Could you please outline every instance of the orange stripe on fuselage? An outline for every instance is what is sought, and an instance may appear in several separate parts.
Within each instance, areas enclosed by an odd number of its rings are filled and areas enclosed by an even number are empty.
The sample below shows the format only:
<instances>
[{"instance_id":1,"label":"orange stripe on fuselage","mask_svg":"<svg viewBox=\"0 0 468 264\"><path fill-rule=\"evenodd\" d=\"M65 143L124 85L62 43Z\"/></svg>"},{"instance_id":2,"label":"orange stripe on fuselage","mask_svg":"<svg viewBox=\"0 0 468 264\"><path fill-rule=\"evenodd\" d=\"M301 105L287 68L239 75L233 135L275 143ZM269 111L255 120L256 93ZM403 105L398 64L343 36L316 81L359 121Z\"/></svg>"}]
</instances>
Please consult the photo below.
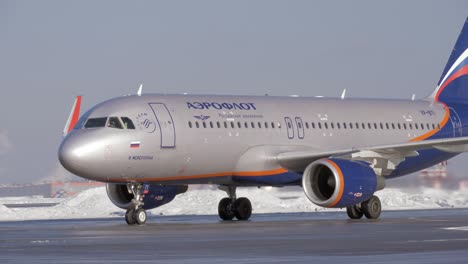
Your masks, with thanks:
<instances>
[{"instance_id":1,"label":"orange stripe on fuselage","mask_svg":"<svg viewBox=\"0 0 468 264\"><path fill-rule=\"evenodd\" d=\"M168 181L182 180L197 179L212 178L219 177L236 176L247 177L270 176L276 175L288 172L286 169L282 168L272 170L264 171L238 172L224 172L208 174L189 175L185 176L174 176L159 178L146 178L134 179L138 182L147 182ZM121 179L121 181L126 181L128 180Z\"/></svg>"},{"instance_id":2,"label":"orange stripe on fuselage","mask_svg":"<svg viewBox=\"0 0 468 264\"><path fill-rule=\"evenodd\" d=\"M333 207L339 202L342 197L344 189L344 178L341 170L338 165L334 162L330 160L325 160L333 166L338 173L340 180L340 187L339 192L337 198L327 207Z\"/></svg>"},{"instance_id":3,"label":"orange stripe on fuselage","mask_svg":"<svg viewBox=\"0 0 468 264\"><path fill-rule=\"evenodd\" d=\"M417 137L410 140L410 142L416 142L424 140L432 136L442 129L445 126L449 119L450 113L449 108L445 105L444 104L445 112L446 110L445 115L443 119L439 125L440 129L438 128L436 128L422 135Z\"/></svg>"}]
</instances>

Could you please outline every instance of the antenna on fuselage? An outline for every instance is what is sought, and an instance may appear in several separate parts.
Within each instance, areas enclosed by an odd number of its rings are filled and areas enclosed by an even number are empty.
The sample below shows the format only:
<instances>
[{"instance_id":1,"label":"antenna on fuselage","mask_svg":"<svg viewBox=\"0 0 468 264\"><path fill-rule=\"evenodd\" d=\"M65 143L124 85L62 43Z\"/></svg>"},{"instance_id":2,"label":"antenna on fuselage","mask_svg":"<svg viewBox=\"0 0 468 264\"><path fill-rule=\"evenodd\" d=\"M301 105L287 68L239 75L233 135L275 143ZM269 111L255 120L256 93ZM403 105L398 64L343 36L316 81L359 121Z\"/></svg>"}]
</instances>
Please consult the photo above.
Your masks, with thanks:
<instances>
[{"instance_id":1,"label":"antenna on fuselage","mask_svg":"<svg viewBox=\"0 0 468 264\"><path fill-rule=\"evenodd\" d=\"M342 101L345 97L346 93L346 89L345 88L342 92L341 97L341 99Z\"/></svg>"},{"instance_id":2,"label":"antenna on fuselage","mask_svg":"<svg viewBox=\"0 0 468 264\"><path fill-rule=\"evenodd\" d=\"M141 96L142 92L143 84L140 84L139 88L137 92L137 95L140 96Z\"/></svg>"}]
</instances>

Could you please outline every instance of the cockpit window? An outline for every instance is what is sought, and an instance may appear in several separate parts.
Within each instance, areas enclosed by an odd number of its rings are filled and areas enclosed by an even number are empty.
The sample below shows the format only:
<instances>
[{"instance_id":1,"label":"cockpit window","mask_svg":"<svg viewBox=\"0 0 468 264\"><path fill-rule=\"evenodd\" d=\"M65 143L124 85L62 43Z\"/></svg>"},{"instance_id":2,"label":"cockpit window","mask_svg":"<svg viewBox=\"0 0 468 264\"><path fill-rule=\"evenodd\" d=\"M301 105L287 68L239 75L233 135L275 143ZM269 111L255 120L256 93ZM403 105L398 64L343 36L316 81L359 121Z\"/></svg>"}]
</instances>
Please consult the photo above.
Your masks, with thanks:
<instances>
[{"instance_id":1,"label":"cockpit window","mask_svg":"<svg viewBox=\"0 0 468 264\"><path fill-rule=\"evenodd\" d=\"M104 127L106 123L107 119L107 117L103 117L99 118L89 118L86 123L84 127L87 128L91 128Z\"/></svg>"},{"instance_id":2,"label":"cockpit window","mask_svg":"<svg viewBox=\"0 0 468 264\"><path fill-rule=\"evenodd\" d=\"M121 119L124 125L124 128L129 129L135 129L135 127L131 119L127 117L121 117Z\"/></svg>"},{"instance_id":3,"label":"cockpit window","mask_svg":"<svg viewBox=\"0 0 468 264\"><path fill-rule=\"evenodd\" d=\"M108 121L108 122L107 126L111 128L114 128L123 129L123 127L118 117L110 117Z\"/></svg>"}]
</instances>

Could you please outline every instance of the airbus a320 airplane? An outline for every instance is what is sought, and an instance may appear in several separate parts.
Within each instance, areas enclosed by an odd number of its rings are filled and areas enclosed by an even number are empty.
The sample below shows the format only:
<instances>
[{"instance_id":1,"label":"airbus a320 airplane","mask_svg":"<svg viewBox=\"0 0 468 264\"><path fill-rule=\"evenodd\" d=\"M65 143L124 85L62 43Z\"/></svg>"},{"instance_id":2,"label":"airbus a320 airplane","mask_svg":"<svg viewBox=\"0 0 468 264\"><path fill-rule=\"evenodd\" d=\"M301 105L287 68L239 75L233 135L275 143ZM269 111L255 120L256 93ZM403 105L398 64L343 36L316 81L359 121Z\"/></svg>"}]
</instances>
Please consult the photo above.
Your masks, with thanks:
<instances>
[{"instance_id":1,"label":"airbus a320 airplane","mask_svg":"<svg viewBox=\"0 0 468 264\"><path fill-rule=\"evenodd\" d=\"M415 172L444 161L468 150L468 138L464 127L468 125L468 24L467 20L435 90L429 97L419 100L356 99L255 96L175 95L141 95L141 90L137 95L115 98L96 105L78 119L81 97L77 98L65 130L66 135L59 149L59 159L62 165L73 174L89 179L107 183L107 194L114 205L127 210L125 219L128 224L145 224L146 211L170 202L177 195L186 191L189 184L212 184L227 192L227 197L219 201L218 214L222 220L248 220L253 208L248 198L236 198L236 188L246 186L301 186L309 200L318 206L346 208L348 216L353 219L363 218L377 219L381 212L381 204L375 192L384 188L386 180Z\"/></svg>"}]
</instances>

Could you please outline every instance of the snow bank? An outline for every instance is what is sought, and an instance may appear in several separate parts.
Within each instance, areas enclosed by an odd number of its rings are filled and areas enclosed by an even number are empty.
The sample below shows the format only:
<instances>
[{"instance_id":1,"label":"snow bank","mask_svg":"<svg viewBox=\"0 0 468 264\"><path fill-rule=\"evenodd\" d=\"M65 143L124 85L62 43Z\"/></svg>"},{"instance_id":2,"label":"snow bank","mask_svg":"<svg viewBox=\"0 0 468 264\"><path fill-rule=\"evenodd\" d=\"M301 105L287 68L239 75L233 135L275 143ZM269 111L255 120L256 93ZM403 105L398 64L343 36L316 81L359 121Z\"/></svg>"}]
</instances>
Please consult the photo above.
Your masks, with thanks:
<instances>
[{"instance_id":1,"label":"snow bank","mask_svg":"<svg viewBox=\"0 0 468 264\"><path fill-rule=\"evenodd\" d=\"M83 191L73 198L54 200L60 204L52 207L30 208L8 208L1 204L13 199L0 198L0 221L25 220L48 219L98 218L105 217L121 217L125 214L123 210L113 205L108 198L104 186ZM468 207L468 194L462 192L430 189L425 187L424 189L410 191L395 189L386 189L377 193L382 202L383 210L410 209L455 208ZM316 206L309 201L298 187L296 191L283 191L279 189L270 190L253 188L239 188L237 197L248 197L252 202L254 209L254 213L273 213L331 211L340 209L328 209ZM195 189L178 196L170 203L150 211L149 214L176 215L203 215L216 214L218 201L227 195L222 191L210 189ZM37 202L37 198L31 197L19 201L15 197L17 203L30 203Z\"/></svg>"}]
</instances>

